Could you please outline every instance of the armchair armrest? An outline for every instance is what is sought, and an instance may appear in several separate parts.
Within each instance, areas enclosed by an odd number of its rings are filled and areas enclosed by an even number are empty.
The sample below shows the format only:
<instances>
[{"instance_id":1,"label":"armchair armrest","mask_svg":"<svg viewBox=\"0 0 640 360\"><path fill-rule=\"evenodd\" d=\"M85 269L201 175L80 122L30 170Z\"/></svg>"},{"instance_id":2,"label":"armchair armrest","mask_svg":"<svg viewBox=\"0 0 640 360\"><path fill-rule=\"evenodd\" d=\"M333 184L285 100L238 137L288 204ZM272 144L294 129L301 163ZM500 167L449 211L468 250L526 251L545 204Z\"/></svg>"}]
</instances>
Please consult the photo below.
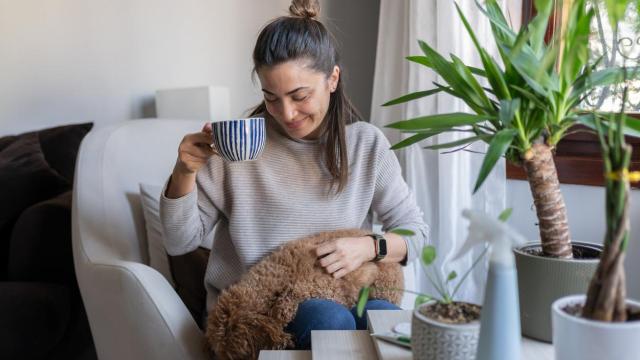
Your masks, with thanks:
<instances>
[{"instance_id":1,"label":"armchair armrest","mask_svg":"<svg viewBox=\"0 0 640 360\"><path fill-rule=\"evenodd\" d=\"M206 351L204 336L187 309L171 286L159 272L144 264L120 260L90 262L85 253L76 247L80 244L74 243L74 251L79 284L95 341L96 349L100 359L208 359L211 355Z\"/></svg>"}]
</instances>

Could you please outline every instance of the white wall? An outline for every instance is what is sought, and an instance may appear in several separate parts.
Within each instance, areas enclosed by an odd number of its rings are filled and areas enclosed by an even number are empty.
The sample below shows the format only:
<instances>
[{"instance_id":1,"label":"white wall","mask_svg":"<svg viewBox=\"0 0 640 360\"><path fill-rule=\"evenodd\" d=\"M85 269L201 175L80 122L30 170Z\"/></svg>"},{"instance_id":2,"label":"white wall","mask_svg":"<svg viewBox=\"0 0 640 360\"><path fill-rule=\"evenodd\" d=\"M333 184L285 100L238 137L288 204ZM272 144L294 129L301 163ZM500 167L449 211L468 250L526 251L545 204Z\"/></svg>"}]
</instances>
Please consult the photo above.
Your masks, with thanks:
<instances>
[{"instance_id":1,"label":"white wall","mask_svg":"<svg viewBox=\"0 0 640 360\"><path fill-rule=\"evenodd\" d=\"M561 189L566 203L571 234L575 241L602 243L605 233L604 187L598 187L562 184ZM536 216L532 198L528 183L524 181L510 180L507 183L507 206L513 208L513 213L509 222L513 225L527 238L533 240L539 239ZM631 204L631 232L625 265L627 277L627 285L629 296L635 299L640 299L640 223L636 220L640 218L640 191L632 191Z\"/></svg>"},{"instance_id":2,"label":"white wall","mask_svg":"<svg viewBox=\"0 0 640 360\"><path fill-rule=\"evenodd\" d=\"M93 121L99 126L111 122L155 115L153 97L155 89L204 85L229 86L231 94L231 114L238 115L258 102L260 95L251 79L251 52L260 28L271 18L286 14L290 0L0 0L0 134L14 133L58 124Z\"/></svg>"}]
</instances>

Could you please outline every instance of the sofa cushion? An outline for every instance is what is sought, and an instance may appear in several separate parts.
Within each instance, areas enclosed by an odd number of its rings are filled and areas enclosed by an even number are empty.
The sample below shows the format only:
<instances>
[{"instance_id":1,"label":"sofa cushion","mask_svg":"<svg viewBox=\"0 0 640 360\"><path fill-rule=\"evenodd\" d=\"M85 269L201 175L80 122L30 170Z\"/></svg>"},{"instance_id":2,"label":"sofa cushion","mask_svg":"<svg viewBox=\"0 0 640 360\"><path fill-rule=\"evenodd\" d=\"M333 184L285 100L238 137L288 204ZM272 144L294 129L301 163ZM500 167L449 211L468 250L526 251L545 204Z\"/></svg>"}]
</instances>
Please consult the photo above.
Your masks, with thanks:
<instances>
[{"instance_id":1,"label":"sofa cushion","mask_svg":"<svg viewBox=\"0 0 640 360\"><path fill-rule=\"evenodd\" d=\"M204 243L197 249L187 254L176 256L169 256L165 251L162 227L159 215L159 201L163 186L140 183L140 190L141 202L143 209L149 255L149 265L164 275L174 288L198 324L202 326L202 320L206 310L206 291L204 285L204 276L213 238L213 231L206 235Z\"/></svg>"},{"instance_id":2,"label":"sofa cushion","mask_svg":"<svg viewBox=\"0 0 640 360\"><path fill-rule=\"evenodd\" d=\"M8 265L8 281L36 281L63 284L73 288L77 287L73 262L71 236L71 204L72 192L68 191L53 198L34 204L23 211L14 225L10 242Z\"/></svg>"},{"instance_id":3,"label":"sofa cushion","mask_svg":"<svg viewBox=\"0 0 640 360\"><path fill-rule=\"evenodd\" d=\"M75 169L75 164L80 144L85 135L90 131L93 125L92 123L83 123L79 124L74 124L45 129L37 132L39 137L42 150L45 158L51 167L71 183L73 183L73 177Z\"/></svg>"},{"instance_id":4,"label":"sofa cushion","mask_svg":"<svg viewBox=\"0 0 640 360\"><path fill-rule=\"evenodd\" d=\"M51 352L63 337L69 320L70 312L68 289L64 286L55 284L24 282L0 282L0 318L2 322L0 329L0 357L4 359L50 359Z\"/></svg>"},{"instance_id":5,"label":"sofa cushion","mask_svg":"<svg viewBox=\"0 0 640 360\"><path fill-rule=\"evenodd\" d=\"M71 188L70 182L49 166L41 150L39 139L36 132L19 137L0 152L0 191L2 198L0 205L0 279L5 277L10 234L14 223L24 209L36 203L55 196Z\"/></svg>"}]
</instances>

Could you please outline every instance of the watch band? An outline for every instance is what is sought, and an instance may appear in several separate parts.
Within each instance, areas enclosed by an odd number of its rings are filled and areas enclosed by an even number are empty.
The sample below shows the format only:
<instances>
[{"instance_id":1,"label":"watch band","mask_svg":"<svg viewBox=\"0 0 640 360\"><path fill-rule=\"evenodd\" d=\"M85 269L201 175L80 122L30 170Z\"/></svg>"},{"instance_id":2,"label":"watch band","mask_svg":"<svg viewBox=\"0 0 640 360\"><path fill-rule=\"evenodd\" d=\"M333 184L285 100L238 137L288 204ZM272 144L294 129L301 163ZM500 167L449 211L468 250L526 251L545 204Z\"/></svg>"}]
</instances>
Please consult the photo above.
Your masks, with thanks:
<instances>
[{"instance_id":1,"label":"watch band","mask_svg":"<svg viewBox=\"0 0 640 360\"><path fill-rule=\"evenodd\" d=\"M383 235L377 234L371 234L367 235L369 236L373 239L374 243L375 251L375 256L373 260L374 262L382 260L387 254L387 245L386 240Z\"/></svg>"}]
</instances>

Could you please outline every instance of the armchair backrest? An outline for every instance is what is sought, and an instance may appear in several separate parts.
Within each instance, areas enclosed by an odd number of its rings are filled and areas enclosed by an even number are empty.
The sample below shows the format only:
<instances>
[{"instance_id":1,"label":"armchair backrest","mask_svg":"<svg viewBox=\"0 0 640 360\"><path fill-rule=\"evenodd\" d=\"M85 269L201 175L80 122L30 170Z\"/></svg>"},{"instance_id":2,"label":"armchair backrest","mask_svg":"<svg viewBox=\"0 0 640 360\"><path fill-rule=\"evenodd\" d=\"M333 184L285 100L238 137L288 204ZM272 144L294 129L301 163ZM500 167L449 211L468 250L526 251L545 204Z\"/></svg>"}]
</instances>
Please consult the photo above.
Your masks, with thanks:
<instances>
[{"instance_id":1,"label":"armchair backrest","mask_svg":"<svg viewBox=\"0 0 640 360\"><path fill-rule=\"evenodd\" d=\"M202 125L202 121L184 120L144 119L127 121L97 129L88 134L82 145L77 163L75 191L78 196L77 209L80 222L88 232L101 234L101 243L91 242L83 244L89 258L97 257L94 261L104 256L111 260L116 259L148 264L148 256L143 216L139 194L139 183L164 184L171 172L177 157L177 151L180 141L187 133L200 131Z\"/></svg>"}]
</instances>

